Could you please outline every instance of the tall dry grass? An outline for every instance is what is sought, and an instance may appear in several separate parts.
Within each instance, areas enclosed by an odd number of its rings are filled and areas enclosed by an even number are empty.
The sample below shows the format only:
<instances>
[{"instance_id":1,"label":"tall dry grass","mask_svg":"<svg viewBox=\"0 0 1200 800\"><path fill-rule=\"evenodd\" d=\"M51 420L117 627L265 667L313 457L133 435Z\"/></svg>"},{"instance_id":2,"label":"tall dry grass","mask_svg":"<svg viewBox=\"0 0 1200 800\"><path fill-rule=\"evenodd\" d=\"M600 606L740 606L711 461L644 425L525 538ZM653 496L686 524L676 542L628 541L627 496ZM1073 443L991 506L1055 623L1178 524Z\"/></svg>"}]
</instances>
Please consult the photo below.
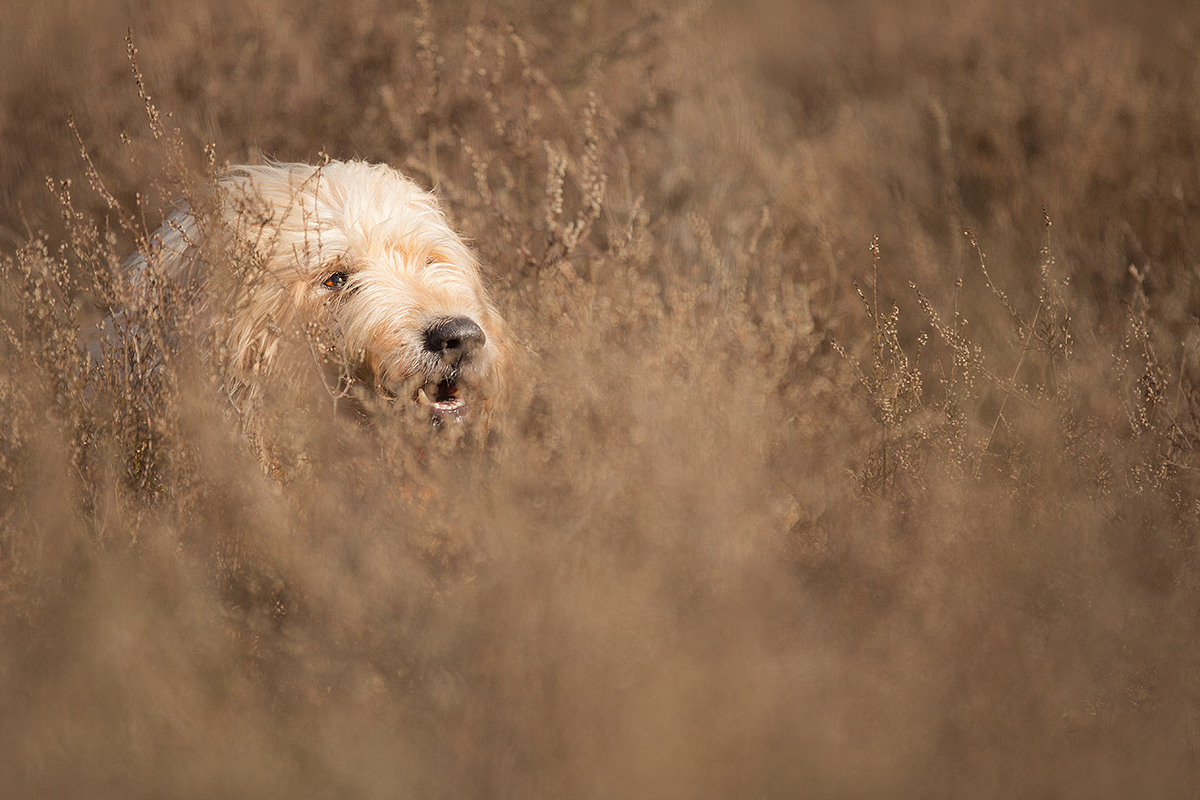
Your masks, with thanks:
<instances>
[{"instance_id":1,"label":"tall dry grass","mask_svg":"<svg viewBox=\"0 0 1200 800\"><path fill-rule=\"evenodd\" d=\"M1198 756L1197 375L1197 13L1187 4L858 2L847 4L488 3L136 2L14 3L1 10L0 274L0 784L8 797L1194 796ZM490 269L494 292L527 352L514 404L495 442L459 448L384 416L366 428L338 417L315 376L264 390L252 421L221 395L221 350L165 285L157 302L132 306L122 260L212 168L262 152L285 159L357 156L390 162L437 190ZM93 324L125 308L99 362L84 347Z\"/></svg>"}]
</instances>

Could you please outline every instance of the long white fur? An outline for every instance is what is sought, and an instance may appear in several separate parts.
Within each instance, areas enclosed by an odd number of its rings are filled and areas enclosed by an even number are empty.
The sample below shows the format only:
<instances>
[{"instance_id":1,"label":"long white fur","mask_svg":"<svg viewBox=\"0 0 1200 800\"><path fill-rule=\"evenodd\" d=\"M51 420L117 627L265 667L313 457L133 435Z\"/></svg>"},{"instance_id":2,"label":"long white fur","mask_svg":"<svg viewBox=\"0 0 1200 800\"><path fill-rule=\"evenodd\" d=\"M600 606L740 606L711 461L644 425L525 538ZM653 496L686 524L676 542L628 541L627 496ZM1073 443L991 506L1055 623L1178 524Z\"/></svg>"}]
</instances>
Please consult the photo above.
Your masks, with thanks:
<instances>
[{"instance_id":1,"label":"long white fur","mask_svg":"<svg viewBox=\"0 0 1200 800\"><path fill-rule=\"evenodd\" d=\"M474 253L450 227L434 196L389 166L358 161L333 161L318 167L294 162L232 167L218 179L214 206L218 224L199 224L188 207L176 212L156 235L153 249L168 275L177 282L203 284L209 279L205 261L226 252L255 260L262 268L251 270L228 317L215 323L238 371L266 378L280 353L281 331L312 322L333 331L345 360L365 368L378 386L402 399L423 382L452 379L463 388L470 408L487 411L503 392L511 357L504 323L487 294ZM423 346L425 330L439 319L469 317L484 331L487 342L466 361L450 367ZM342 289L327 288L324 281L336 272L349 276ZM145 269L144 258L133 269Z\"/></svg>"}]
</instances>

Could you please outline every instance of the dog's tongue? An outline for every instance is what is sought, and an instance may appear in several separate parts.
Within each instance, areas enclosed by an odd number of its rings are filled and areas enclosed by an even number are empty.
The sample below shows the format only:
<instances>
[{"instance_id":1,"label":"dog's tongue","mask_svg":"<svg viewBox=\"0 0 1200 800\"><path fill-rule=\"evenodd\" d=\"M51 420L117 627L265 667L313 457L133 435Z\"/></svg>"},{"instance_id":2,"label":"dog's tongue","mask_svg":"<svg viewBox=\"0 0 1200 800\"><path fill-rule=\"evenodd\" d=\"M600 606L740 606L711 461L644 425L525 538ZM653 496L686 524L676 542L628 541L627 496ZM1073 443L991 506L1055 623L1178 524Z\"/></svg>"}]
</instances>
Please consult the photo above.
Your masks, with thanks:
<instances>
[{"instance_id":1,"label":"dog's tongue","mask_svg":"<svg viewBox=\"0 0 1200 800\"><path fill-rule=\"evenodd\" d=\"M436 413L460 413L463 409L466 403L461 396L455 381L428 381L418 389L417 398L419 403L430 405Z\"/></svg>"}]
</instances>

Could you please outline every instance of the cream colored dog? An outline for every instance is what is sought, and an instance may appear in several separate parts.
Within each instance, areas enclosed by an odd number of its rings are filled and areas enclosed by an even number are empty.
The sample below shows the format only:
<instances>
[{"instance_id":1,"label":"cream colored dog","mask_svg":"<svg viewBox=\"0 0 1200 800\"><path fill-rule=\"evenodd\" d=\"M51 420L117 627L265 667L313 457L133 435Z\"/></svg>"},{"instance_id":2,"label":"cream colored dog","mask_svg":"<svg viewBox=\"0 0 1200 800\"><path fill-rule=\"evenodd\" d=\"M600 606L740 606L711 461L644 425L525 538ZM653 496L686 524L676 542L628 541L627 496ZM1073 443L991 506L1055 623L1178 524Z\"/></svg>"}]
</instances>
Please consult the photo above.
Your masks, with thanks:
<instances>
[{"instance_id":1,"label":"cream colored dog","mask_svg":"<svg viewBox=\"0 0 1200 800\"><path fill-rule=\"evenodd\" d=\"M235 264L231 303L219 310L211 298L205 303L214 309L213 331L233 370L248 382L269 380L280 356L284 331L320 331L314 338L325 357L341 363L341 391L352 383L372 389L395 403L411 403L438 422L487 415L503 393L511 355L504 324L485 290L475 256L449 225L434 196L388 166L355 161L319 165L275 163L230 168L218 178L211 216L198 218L188 209L176 212L151 240L148 257L160 265L172 284L197 288L201 297L214 291L211 261L230 256ZM147 255L135 258L134 275L147 270Z\"/></svg>"}]
</instances>

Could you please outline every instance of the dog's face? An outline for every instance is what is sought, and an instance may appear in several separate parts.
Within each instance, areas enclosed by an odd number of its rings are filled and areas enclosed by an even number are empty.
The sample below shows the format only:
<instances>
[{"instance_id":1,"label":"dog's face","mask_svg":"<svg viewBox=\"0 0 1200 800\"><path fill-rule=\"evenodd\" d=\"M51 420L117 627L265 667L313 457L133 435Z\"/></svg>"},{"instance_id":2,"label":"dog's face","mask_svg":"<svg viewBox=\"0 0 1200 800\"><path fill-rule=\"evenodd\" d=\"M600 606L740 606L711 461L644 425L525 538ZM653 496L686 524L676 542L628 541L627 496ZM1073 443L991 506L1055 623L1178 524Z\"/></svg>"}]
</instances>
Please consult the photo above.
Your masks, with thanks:
<instances>
[{"instance_id":1,"label":"dog's face","mask_svg":"<svg viewBox=\"0 0 1200 800\"><path fill-rule=\"evenodd\" d=\"M348 354L353 354L362 374L388 396L417 403L437 418L460 418L475 410L487 410L498 392L500 377L506 366L503 324L487 297L472 255L440 216L426 215L397 241L375 236L364 242L353 242L345 255L315 274L317 301L325 306Z\"/></svg>"},{"instance_id":2,"label":"dog's face","mask_svg":"<svg viewBox=\"0 0 1200 800\"><path fill-rule=\"evenodd\" d=\"M391 168L357 162L333 162L318 169L301 164L240 168L230 174L225 188L233 200L228 215L263 258L264 269L248 306L247 322L235 336L238 352L269 360L272 354L262 338L264 327L283 325L285 318L326 329L350 374L396 403L412 404L435 420L457 420L488 413L501 395L510 358L503 322L487 295L475 257L449 225L433 197Z\"/></svg>"}]
</instances>

